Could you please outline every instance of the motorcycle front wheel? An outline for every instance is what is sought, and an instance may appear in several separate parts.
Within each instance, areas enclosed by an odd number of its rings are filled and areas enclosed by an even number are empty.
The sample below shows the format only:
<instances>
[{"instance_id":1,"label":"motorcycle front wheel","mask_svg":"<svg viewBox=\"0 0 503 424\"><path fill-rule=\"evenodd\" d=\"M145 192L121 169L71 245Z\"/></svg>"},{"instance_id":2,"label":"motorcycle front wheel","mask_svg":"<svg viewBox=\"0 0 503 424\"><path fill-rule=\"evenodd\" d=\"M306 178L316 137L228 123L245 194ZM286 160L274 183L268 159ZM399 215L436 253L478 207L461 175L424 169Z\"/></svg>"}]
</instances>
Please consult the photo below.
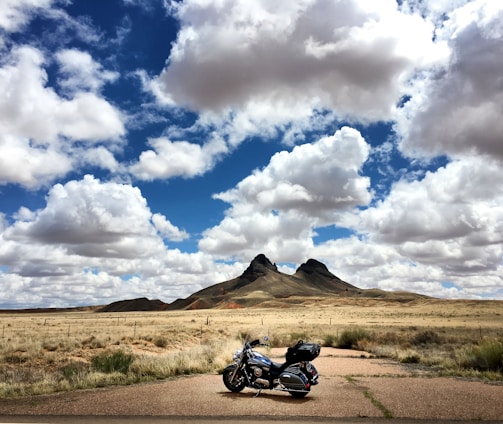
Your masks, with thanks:
<instances>
[{"instance_id":1,"label":"motorcycle front wheel","mask_svg":"<svg viewBox=\"0 0 503 424\"><path fill-rule=\"evenodd\" d=\"M240 371L236 372L233 380L231 380L236 366L229 366L224 370L223 375L223 382L227 389L233 392L239 392L244 389L246 384L244 376L242 375Z\"/></svg>"}]
</instances>

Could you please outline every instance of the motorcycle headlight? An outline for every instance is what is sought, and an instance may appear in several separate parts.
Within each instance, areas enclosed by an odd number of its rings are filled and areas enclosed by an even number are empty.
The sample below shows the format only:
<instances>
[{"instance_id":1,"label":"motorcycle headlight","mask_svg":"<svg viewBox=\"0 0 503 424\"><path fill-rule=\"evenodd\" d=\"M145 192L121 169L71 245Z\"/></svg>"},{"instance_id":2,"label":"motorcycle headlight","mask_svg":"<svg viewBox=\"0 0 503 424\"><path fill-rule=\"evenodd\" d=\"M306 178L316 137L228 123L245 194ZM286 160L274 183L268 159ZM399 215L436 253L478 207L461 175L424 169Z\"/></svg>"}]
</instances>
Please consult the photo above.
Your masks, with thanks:
<instances>
[{"instance_id":1,"label":"motorcycle headlight","mask_svg":"<svg viewBox=\"0 0 503 424\"><path fill-rule=\"evenodd\" d=\"M234 353L233 358L233 360L237 360L240 359L240 358L242 354L242 350L240 349L239 349Z\"/></svg>"}]
</instances>

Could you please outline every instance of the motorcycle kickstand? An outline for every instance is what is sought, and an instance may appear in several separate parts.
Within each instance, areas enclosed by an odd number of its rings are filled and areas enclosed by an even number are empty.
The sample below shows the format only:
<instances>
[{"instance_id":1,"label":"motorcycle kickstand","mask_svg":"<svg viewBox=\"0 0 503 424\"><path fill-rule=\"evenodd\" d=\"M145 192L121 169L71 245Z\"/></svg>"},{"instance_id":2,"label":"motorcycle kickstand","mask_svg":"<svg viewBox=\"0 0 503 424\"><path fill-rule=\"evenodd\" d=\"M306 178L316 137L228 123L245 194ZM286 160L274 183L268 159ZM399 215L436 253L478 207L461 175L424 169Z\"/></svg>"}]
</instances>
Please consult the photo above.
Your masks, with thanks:
<instances>
[{"instance_id":1,"label":"motorcycle kickstand","mask_svg":"<svg viewBox=\"0 0 503 424\"><path fill-rule=\"evenodd\" d=\"M258 392L254 395L255 399L257 397L261 394L262 389L258 389Z\"/></svg>"}]
</instances>

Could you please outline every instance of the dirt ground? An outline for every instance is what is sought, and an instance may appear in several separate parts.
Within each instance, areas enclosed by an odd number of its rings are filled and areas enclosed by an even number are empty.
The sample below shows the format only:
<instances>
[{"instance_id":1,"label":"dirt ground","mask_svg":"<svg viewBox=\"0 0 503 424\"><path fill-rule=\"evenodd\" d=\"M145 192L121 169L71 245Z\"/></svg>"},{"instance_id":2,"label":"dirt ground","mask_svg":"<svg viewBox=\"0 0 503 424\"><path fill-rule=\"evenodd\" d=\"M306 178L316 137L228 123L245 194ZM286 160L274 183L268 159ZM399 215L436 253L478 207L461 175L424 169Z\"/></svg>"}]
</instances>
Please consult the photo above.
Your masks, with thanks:
<instances>
[{"instance_id":1,"label":"dirt ground","mask_svg":"<svg viewBox=\"0 0 503 424\"><path fill-rule=\"evenodd\" d=\"M264 391L256 397L256 391L247 389L237 394L227 391L222 382L221 376L216 374L176 378L160 382L132 386L90 390L12 400L0 399L0 422L22 415L35 416L121 416L210 417L267 417L271 418L306 417L358 418L365 417L376 419L386 418L431 420L501 420L503 416L503 385L449 378L430 377L426 371L411 365L406 365L384 359L371 358L356 351L322 348L321 355L313 362L320 374L320 384L313 387L311 393L303 399L295 399L286 393L275 391ZM280 358L285 349L271 349L271 358Z\"/></svg>"}]
</instances>

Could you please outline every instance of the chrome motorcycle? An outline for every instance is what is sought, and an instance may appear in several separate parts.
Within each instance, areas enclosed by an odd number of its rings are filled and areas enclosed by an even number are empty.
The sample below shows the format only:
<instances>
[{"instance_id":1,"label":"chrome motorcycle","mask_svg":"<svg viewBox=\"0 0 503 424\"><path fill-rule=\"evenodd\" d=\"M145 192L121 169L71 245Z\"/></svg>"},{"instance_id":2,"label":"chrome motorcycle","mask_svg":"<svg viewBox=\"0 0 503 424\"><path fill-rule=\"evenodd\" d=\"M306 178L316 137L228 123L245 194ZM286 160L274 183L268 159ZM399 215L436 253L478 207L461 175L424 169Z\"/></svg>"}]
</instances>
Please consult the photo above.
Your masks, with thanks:
<instances>
[{"instance_id":1,"label":"chrome motorcycle","mask_svg":"<svg viewBox=\"0 0 503 424\"><path fill-rule=\"evenodd\" d=\"M245 340L242 348L236 351L233 357L234 362L226 367L223 372L223 381L227 389L233 392L240 392L246 387L257 389L257 396L265 389L285 391L297 398L302 398L308 394L312 386L318 384L318 373L311 361L318 357L321 347L317 344L300 341L294 346L288 348L286 355L286 361L282 364L274 362L266 356L252 348L259 346L269 346L265 343L261 343L259 339L250 342Z\"/></svg>"}]
</instances>

